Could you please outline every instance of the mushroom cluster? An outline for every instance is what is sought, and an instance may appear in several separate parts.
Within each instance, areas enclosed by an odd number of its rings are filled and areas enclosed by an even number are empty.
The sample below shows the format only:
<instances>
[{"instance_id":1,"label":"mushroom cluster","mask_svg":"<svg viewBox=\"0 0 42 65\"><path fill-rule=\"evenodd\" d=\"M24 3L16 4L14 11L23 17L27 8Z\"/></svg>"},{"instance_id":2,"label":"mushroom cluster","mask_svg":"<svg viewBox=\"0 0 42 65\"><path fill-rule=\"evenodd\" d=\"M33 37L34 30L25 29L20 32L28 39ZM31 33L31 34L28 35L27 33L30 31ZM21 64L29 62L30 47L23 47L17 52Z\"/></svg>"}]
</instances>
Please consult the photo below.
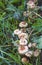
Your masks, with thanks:
<instances>
[{"instance_id":1,"label":"mushroom cluster","mask_svg":"<svg viewBox=\"0 0 42 65\"><path fill-rule=\"evenodd\" d=\"M31 0L29 0L27 3L27 8L30 7L28 8L34 9L35 7L35 2Z\"/></svg>"},{"instance_id":2,"label":"mushroom cluster","mask_svg":"<svg viewBox=\"0 0 42 65\"><path fill-rule=\"evenodd\" d=\"M27 11L25 11L23 12L23 16L27 17L31 15L32 11L36 9L37 8L36 4L37 0L29 0L29 2L28 0L26 4L27 6Z\"/></svg>"},{"instance_id":3,"label":"mushroom cluster","mask_svg":"<svg viewBox=\"0 0 42 65\"><path fill-rule=\"evenodd\" d=\"M25 21L22 21L19 25L20 29L16 29L14 32L15 35L18 35L19 41L18 48L18 52L20 55L24 55L25 57L22 58L22 62L27 62L29 60L26 58L29 58L33 56L36 57L38 57L40 53L40 51L37 47L36 49L37 44L33 42L34 43L28 43L28 32L27 34L26 29L24 32L24 28L25 30L28 25Z\"/></svg>"}]
</instances>

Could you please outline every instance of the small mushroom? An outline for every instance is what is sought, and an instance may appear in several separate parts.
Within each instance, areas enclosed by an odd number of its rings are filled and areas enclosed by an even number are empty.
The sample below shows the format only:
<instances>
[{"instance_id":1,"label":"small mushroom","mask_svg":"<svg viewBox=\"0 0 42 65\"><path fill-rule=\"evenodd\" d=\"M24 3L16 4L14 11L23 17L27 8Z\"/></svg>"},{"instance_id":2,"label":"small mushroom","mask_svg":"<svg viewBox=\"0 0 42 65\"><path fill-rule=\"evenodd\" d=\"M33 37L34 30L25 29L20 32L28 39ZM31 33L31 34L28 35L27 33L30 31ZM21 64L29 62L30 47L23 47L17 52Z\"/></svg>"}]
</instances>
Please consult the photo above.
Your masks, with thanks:
<instances>
[{"instance_id":1,"label":"small mushroom","mask_svg":"<svg viewBox=\"0 0 42 65\"><path fill-rule=\"evenodd\" d=\"M32 43L29 43L28 46L30 49L32 47Z\"/></svg>"},{"instance_id":2,"label":"small mushroom","mask_svg":"<svg viewBox=\"0 0 42 65\"><path fill-rule=\"evenodd\" d=\"M28 50L28 46L22 46L22 45L18 47L18 50L19 54L25 54Z\"/></svg>"},{"instance_id":3,"label":"small mushroom","mask_svg":"<svg viewBox=\"0 0 42 65\"><path fill-rule=\"evenodd\" d=\"M38 57L41 51L41 50L36 49L34 52L34 57Z\"/></svg>"},{"instance_id":4,"label":"small mushroom","mask_svg":"<svg viewBox=\"0 0 42 65\"><path fill-rule=\"evenodd\" d=\"M19 27L27 27L28 24L24 21L22 21L19 25Z\"/></svg>"},{"instance_id":5,"label":"small mushroom","mask_svg":"<svg viewBox=\"0 0 42 65\"><path fill-rule=\"evenodd\" d=\"M21 44L19 45L27 45L28 41L25 39L20 39L19 43Z\"/></svg>"},{"instance_id":6,"label":"small mushroom","mask_svg":"<svg viewBox=\"0 0 42 65\"><path fill-rule=\"evenodd\" d=\"M30 61L25 57L23 57L21 61L23 62L21 63L28 63Z\"/></svg>"},{"instance_id":7,"label":"small mushroom","mask_svg":"<svg viewBox=\"0 0 42 65\"><path fill-rule=\"evenodd\" d=\"M22 33L18 35L19 39L28 39L28 37L27 33Z\"/></svg>"},{"instance_id":8,"label":"small mushroom","mask_svg":"<svg viewBox=\"0 0 42 65\"><path fill-rule=\"evenodd\" d=\"M29 2L28 0L27 7L28 7L32 9L35 8L35 3L31 0Z\"/></svg>"},{"instance_id":9,"label":"small mushroom","mask_svg":"<svg viewBox=\"0 0 42 65\"><path fill-rule=\"evenodd\" d=\"M25 54L27 57L31 57L33 53L33 51L29 51Z\"/></svg>"},{"instance_id":10,"label":"small mushroom","mask_svg":"<svg viewBox=\"0 0 42 65\"><path fill-rule=\"evenodd\" d=\"M16 29L15 31L14 29L14 34L18 35L22 32L18 29Z\"/></svg>"}]
</instances>

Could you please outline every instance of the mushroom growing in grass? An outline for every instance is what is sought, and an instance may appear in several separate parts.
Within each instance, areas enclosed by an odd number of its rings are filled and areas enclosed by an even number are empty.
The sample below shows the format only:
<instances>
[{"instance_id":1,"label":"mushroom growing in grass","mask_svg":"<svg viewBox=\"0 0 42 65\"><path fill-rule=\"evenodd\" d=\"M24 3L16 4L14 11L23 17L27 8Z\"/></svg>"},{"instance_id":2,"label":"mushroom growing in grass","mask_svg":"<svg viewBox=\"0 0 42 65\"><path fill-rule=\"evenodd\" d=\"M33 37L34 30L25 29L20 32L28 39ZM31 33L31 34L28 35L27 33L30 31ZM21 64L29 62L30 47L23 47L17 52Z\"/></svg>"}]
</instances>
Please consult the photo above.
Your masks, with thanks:
<instances>
[{"instance_id":1,"label":"mushroom growing in grass","mask_svg":"<svg viewBox=\"0 0 42 65\"><path fill-rule=\"evenodd\" d=\"M21 63L28 63L30 61L25 57L23 57L21 61L23 62Z\"/></svg>"},{"instance_id":2,"label":"mushroom growing in grass","mask_svg":"<svg viewBox=\"0 0 42 65\"><path fill-rule=\"evenodd\" d=\"M18 50L19 54L25 54L28 50L28 46L22 46L22 45L18 47Z\"/></svg>"},{"instance_id":3,"label":"mushroom growing in grass","mask_svg":"<svg viewBox=\"0 0 42 65\"><path fill-rule=\"evenodd\" d=\"M28 34L26 33L22 33L18 35L19 39L28 39Z\"/></svg>"},{"instance_id":4,"label":"mushroom growing in grass","mask_svg":"<svg viewBox=\"0 0 42 65\"><path fill-rule=\"evenodd\" d=\"M28 9L28 7L32 9L35 8L35 3L31 0L29 2L28 0L27 7Z\"/></svg>"},{"instance_id":5,"label":"mushroom growing in grass","mask_svg":"<svg viewBox=\"0 0 42 65\"><path fill-rule=\"evenodd\" d=\"M28 26L28 24L24 21L22 21L19 25L19 27L24 28Z\"/></svg>"},{"instance_id":6,"label":"mushroom growing in grass","mask_svg":"<svg viewBox=\"0 0 42 65\"><path fill-rule=\"evenodd\" d=\"M25 54L27 57L31 57L33 55L33 51L29 51Z\"/></svg>"},{"instance_id":7,"label":"mushroom growing in grass","mask_svg":"<svg viewBox=\"0 0 42 65\"><path fill-rule=\"evenodd\" d=\"M42 50L36 49L34 52L34 57L38 57L41 51Z\"/></svg>"},{"instance_id":8,"label":"mushroom growing in grass","mask_svg":"<svg viewBox=\"0 0 42 65\"><path fill-rule=\"evenodd\" d=\"M19 45L27 45L28 41L25 39L20 39L19 43L21 44Z\"/></svg>"},{"instance_id":9,"label":"mushroom growing in grass","mask_svg":"<svg viewBox=\"0 0 42 65\"><path fill-rule=\"evenodd\" d=\"M14 29L14 34L17 35L18 35L22 32L18 29L16 29L15 31Z\"/></svg>"}]
</instances>

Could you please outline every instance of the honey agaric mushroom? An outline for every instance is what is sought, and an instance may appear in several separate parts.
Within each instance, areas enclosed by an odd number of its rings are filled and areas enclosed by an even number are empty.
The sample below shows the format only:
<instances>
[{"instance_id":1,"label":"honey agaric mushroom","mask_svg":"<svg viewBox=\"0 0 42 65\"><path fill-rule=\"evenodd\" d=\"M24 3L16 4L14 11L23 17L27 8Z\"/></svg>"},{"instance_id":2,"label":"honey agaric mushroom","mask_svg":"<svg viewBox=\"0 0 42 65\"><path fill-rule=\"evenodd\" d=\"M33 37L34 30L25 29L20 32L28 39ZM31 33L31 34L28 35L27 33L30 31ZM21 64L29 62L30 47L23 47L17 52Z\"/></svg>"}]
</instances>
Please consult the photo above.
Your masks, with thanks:
<instances>
[{"instance_id":1,"label":"honey agaric mushroom","mask_svg":"<svg viewBox=\"0 0 42 65\"><path fill-rule=\"evenodd\" d=\"M25 57L23 57L21 61L23 62L21 63L28 63L30 61Z\"/></svg>"},{"instance_id":2,"label":"honey agaric mushroom","mask_svg":"<svg viewBox=\"0 0 42 65\"><path fill-rule=\"evenodd\" d=\"M24 21L20 23L19 26L20 27L27 27L28 24Z\"/></svg>"},{"instance_id":3,"label":"honey agaric mushroom","mask_svg":"<svg viewBox=\"0 0 42 65\"><path fill-rule=\"evenodd\" d=\"M38 50L38 49L34 51L34 57L38 57L41 51L42 50Z\"/></svg>"},{"instance_id":4,"label":"honey agaric mushroom","mask_svg":"<svg viewBox=\"0 0 42 65\"><path fill-rule=\"evenodd\" d=\"M14 29L14 34L18 35L22 32L18 29L16 29L15 31Z\"/></svg>"},{"instance_id":5,"label":"honey agaric mushroom","mask_svg":"<svg viewBox=\"0 0 42 65\"><path fill-rule=\"evenodd\" d=\"M31 57L33 53L33 51L29 51L25 54L27 57Z\"/></svg>"},{"instance_id":6,"label":"honey agaric mushroom","mask_svg":"<svg viewBox=\"0 0 42 65\"><path fill-rule=\"evenodd\" d=\"M25 54L28 50L28 46L22 46L22 45L18 47L18 50L19 54Z\"/></svg>"},{"instance_id":7,"label":"honey agaric mushroom","mask_svg":"<svg viewBox=\"0 0 42 65\"><path fill-rule=\"evenodd\" d=\"M28 39L28 37L27 33L22 33L18 35L19 39Z\"/></svg>"},{"instance_id":8,"label":"honey agaric mushroom","mask_svg":"<svg viewBox=\"0 0 42 65\"><path fill-rule=\"evenodd\" d=\"M34 2L30 0L29 2L28 0L27 7L28 7L32 9L35 8L35 3Z\"/></svg>"},{"instance_id":9,"label":"honey agaric mushroom","mask_svg":"<svg viewBox=\"0 0 42 65\"><path fill-rule=\"evenodd\" d=\"M21 44L19 45L27 45L28 41L25 39L20 39L19 43Z\"/></svg>"}]
</instances>

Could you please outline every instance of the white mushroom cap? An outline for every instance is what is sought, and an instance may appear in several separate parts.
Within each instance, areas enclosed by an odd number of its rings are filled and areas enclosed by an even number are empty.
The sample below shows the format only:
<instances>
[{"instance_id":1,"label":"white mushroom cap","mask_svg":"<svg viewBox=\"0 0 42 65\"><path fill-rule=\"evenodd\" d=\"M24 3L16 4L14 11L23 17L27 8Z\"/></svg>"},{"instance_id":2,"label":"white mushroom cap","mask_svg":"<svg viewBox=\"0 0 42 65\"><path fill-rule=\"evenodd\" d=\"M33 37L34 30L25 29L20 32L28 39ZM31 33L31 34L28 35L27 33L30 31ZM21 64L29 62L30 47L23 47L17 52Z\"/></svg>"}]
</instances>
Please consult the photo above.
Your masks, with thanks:
<instances>
[{"instance_id":1,"label":"white mushroom cap","mask_svg":"<svg viewBox=\"0 0 42 65\"><path fill-rule=\"evenodd\" d=\"M14 29L14 34L18 35L22 32L18 29L16 29L15 31Z\"/></svg>"},{"instance_id":2,"label":"white mushroom cap","mask_svg":"<svg viewBox=\"0 0 42 65\"><path fill-rule=\"evenodd\" d=\"M28 39L28 37L27 33L22 33L17 36L21 39Z\"/></svg>"},{"instance_id":3,"label":"white mushroom cap","mask_svg":"<svg viewBox=\"0 0 42 65\"><path fill-rule=\"evenodd\" d=\"M20 23L19 26L20 27L27 27L28 24L24 21Z\"/></svg>"},{"instance_id":4,"label":"white mushroom cap","mask_svg":"<svg viewBox=\"0 0 42 65\"><path fill-rule=\"evenodd\" d=\"M38 57L41 51L42 50L38 50L38 49L34 51L34 57Z\"/></svg>"},{"instance_id":5,"label":"white mushroom cap","mask_svg":"<svg viewBox=\"0 0 42 65\"><path fill-rule=\"evenodd\" d=\"M32 43L29 43L28 46L30 49L32 47Z\"/></svg>"},{"instance_id":6,"label":"white mushroom cap","mask_svg":"<svg viewBox=\"0 0 42 65\"><path fill-rule=\"evenodd\" d=\"M31 57L33 53L33 51L29 51L25 54L27 57Z\"/></svg>"},{"instance_id":7,"label":"white mushroom cap","mask_svg":"<svg viewBox=\"0 0 42 65\"><path fill-rule=\"evenodd\" d=\"M19 45L27 45L28 41L25 39L20 39L19 43L21 44Z\"/></svg>"},{"instance_id":8,"label":"white mushroom cap","mask_svg":"<svg viewBox=\"0 0 42 65\"><path fill-rule=\"evenodd\" d=\"M24 63L26 63L30 61L25 57L23 57L21 61Z\"/></svg>"},{"instance_id":9,"label":"white mushroom cap","mask_svg":"<svg viewBox=\"0 0 42 65\"><path fill-rule=\"evenodd\" d=\"M28 50L28 46L19 46L18 48L18 52L21 54L25 54Z\"/></svg>"},{"instance_id":10,"label":"white mushroom cap","mask_svg":"<svg viewBox=\"0 0 42 65\"><path fill-rule=\"evenodd\" d=\"M35 8L35 6L34 2L30 0L27 4L30 8Z\"/></svg>"}]
</instances>

